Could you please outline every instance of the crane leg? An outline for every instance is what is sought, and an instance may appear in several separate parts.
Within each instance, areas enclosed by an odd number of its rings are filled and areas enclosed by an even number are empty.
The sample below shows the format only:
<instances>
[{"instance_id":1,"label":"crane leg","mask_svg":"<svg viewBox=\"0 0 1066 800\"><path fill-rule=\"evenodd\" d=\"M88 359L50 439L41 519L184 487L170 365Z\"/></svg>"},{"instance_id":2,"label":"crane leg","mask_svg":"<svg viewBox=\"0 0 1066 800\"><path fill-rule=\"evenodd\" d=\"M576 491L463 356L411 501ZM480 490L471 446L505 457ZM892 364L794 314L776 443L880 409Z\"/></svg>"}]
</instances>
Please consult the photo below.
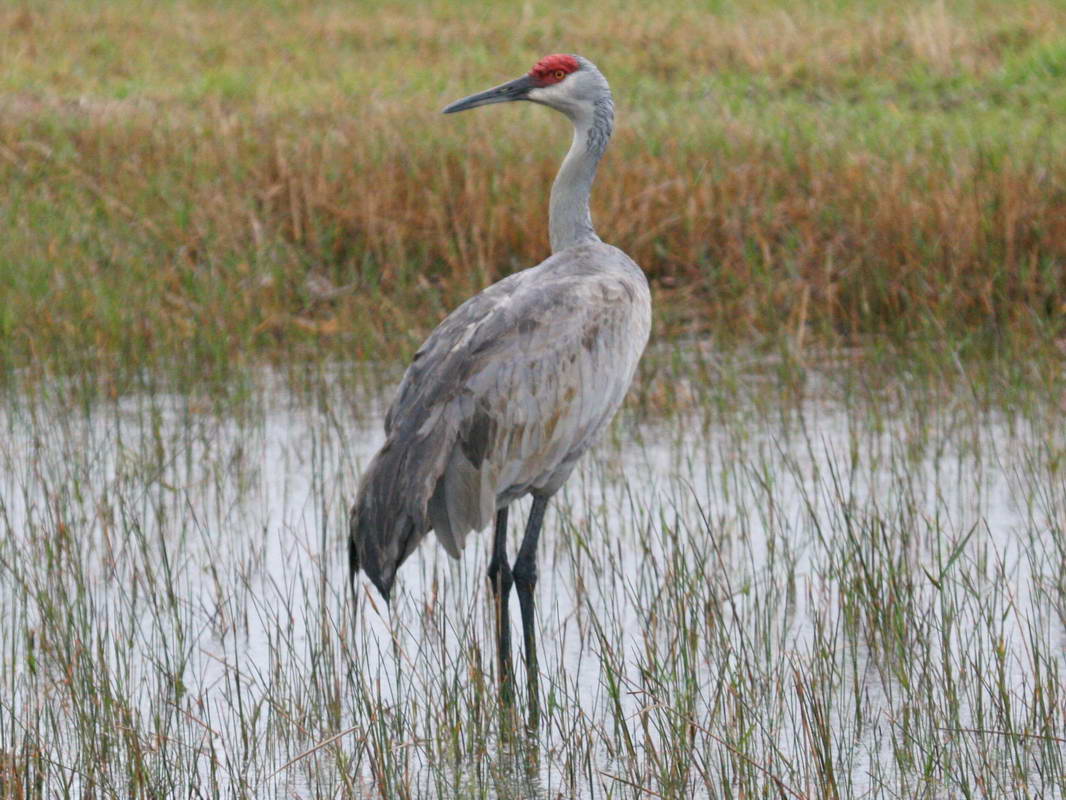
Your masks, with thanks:
<instances>
[{"instance_id":1,"label":"crane leg","mask_svg":"<svg viewBox=\"0 0 1066 800\"><path fill-rule=\"evenodd\" d=\"M510 591L514 582L511 568L507 562L506 541L508 510L506 506L497 512L493 549L488 571L495 612L497 641L497 672L501 702L510 705L513 698L513 678L509 616L508 612Z\"/></svg>"},{"instance_id":2,"label":"crane leg","mask_svg":"<svg viewBox=\"0 0 1066 800\"><path fill-rule=\"evenodd\" d=\"M519 600L522 618L529 708L529 728L536 730L539 725L539 679L534 621L534 599L533 592L537 579L537 546L548 498L535 495L523 539L513 567L513 579Z\"/></svg>"}]
</instances>

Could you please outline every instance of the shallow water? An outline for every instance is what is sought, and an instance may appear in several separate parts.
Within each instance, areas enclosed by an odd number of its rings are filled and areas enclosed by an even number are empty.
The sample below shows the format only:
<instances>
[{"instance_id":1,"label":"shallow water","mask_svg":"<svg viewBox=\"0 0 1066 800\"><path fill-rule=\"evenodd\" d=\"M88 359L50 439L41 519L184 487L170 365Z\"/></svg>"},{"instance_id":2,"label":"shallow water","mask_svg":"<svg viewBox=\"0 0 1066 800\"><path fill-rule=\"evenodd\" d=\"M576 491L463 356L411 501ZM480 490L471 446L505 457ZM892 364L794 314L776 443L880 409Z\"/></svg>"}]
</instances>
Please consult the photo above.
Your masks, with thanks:
<instances>
[{"instance_id":1,"label":"shallow water","mask_svg":"<svg viewBox=\"0 0 1066 800\"><path fill-rule=\"evenodd\" d=\"M331 382L313 392L296 392L265 374L247 401L221 409L184 396L148 394L77 406L53 396L9 398L0 417L0 612L4 621L0 748L53 795L198 793L256 797L331 796L730 796L754 791L797 796L955 796L968 788L988 796L1062 796L1063 664L1064 430L1051 416L980 407L965 395L858 400L824 391L721 410L698 406L657 419L627 411L550 506L542 539L537 597L544 722L534 743L508 737L495 703L492 620L485 579L490 537L474 535L457 563L430 538L400 571L391 609L361 579L354 618L346 585L345 520L360 470L381 442L382 398ZM522 675L518 601L511 601L518 676ZM511 522L513 556L527 503Z\"/></svg>"}]
</instances>

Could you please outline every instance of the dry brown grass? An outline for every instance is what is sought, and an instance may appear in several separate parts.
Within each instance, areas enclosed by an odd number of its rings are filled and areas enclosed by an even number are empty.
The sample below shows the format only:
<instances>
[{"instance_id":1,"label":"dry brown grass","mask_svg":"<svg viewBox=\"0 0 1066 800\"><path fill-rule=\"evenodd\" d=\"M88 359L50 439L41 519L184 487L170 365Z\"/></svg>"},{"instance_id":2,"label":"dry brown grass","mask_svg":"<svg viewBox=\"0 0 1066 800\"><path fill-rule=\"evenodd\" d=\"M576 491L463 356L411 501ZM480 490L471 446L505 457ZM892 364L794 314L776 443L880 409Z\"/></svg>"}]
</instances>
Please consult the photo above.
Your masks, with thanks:
<instances>
[{"instance_id":1,"label":"dry brown grass","mask_svg":"<svg viewBox=\"0 0 1066 800\"><path fill-rule=\"evenodd\" d=\"M218 362L250 352L285 353L305 342L356 357L404 354L458 301L491 281L546 255L546 195L565 140L565 127L538 108L439 119L440 101L483 87L529 60L482 52L501 32L499 15L475 19L457 5L417 18L394 7L361 16L319 6L253 14L181 4L171 23L192 41L221 86L238 74L236 90L181 97L196 68L159 41L174 69L154 67L143 90L115 97L115 64L136 64L169 18L158 10L134 22L111 7L88 12L126 56L98 56L77 80L59 54L41 54L71 38L78 21L53 13L5 11L0 26L15 62L58 68L47 91L9 93L0 120L0 175L8 236L0 254L1 329L8 364L81 354L112 363L187 354ZM1066 134L1053 106L1066 95L1046 76L1016 66L1063 43L1066 14L1052 3L1015 3L995 13L940 4L829 12L762 7L715 16L680 7L663 14L563 15L586 52L603 53L619 93L620 128L595 190L594 209L602 235L634 256L655 283L660 336L693 331L729 339L764 334L804 339L929 330L964 336L974 330L1058 331L1066 314ZM507 49L548 49L553 27L541 17L519 17ZM351 86L352 66L336 53L361 53L368 76L349 97L332 84ZM289 61L308 76L278 88L254 71L259 59L264 76L282 76ZM450 46L466 36L478 57L458 60ZM334 82L319 78L332 64L340 72Z\"/></svg>"}]
</instances>

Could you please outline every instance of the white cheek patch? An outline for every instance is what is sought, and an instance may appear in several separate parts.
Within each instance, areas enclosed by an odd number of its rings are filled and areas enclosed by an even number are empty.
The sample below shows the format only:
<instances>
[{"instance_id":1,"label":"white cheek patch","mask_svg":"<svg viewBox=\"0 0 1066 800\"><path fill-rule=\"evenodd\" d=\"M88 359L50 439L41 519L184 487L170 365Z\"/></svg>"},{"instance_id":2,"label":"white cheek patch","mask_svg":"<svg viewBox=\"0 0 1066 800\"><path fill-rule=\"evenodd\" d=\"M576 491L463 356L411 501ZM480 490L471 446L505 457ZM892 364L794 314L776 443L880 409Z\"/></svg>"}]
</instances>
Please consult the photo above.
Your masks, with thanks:
<instances>
[{"instance_id":1,"label":"white cheek patch","mask_svg":"<svg viewBox=\"0 0 1066 800\"><path fill-rule=\"evenodd\" d=\"M570 112L575 102L572 80L568 78L559 83L548 86L535 88L529 91L527 96L530 100L554 107L565 112Z\"/></svg>"}]
</instances>

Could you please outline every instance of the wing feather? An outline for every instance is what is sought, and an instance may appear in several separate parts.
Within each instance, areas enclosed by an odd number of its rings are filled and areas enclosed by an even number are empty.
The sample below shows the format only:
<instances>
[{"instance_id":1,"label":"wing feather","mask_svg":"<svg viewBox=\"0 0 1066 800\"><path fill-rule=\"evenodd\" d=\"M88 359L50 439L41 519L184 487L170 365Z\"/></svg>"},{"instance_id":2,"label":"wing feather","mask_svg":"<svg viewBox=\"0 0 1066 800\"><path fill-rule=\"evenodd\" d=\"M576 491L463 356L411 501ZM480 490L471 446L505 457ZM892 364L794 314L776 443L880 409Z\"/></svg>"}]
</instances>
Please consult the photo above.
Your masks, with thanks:
<instances>
[{"instance_id":1,"label":"wing feather","mask_svg":"<svg viewBox=\"0 0 1066 800\"><path fill-rule=\"evenodd\" d=\"M358 528L358 563L369 573L379 571L380 585L390 586L396 568L431 528L450 555L457 556L469 532L489 525L497 507L529 491L554 493L622 400L647 339L650 322L650 302L644 274L624 254L605 244L573 247L535 267L503 279L458 307L428 338L408 368L386 416L386 445L367 469L353 513L353 537ZM386 540L395 535L397 516L414 532L401 547ZM375 517L357 527L354 519L368 515Z\"/></svg>"}]
</instances>

